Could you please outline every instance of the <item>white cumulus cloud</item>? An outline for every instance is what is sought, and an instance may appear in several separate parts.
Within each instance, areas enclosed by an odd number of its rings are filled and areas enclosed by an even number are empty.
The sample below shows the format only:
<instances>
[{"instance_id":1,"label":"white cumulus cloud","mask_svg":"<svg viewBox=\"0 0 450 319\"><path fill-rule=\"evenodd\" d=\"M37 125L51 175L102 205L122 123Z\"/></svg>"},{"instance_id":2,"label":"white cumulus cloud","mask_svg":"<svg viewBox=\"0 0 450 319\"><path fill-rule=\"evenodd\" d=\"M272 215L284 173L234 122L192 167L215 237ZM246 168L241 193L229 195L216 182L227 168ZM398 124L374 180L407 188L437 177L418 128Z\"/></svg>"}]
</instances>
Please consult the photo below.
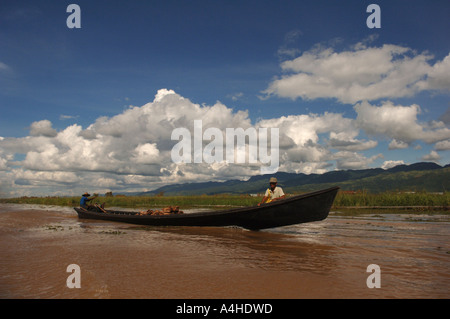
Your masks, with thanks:
<instances>
[{"instance_id":1,"label":"white cumulus cloud","mask_svg":"<svg viewBox=\"0 0 450 319\"><path fill-rule=\"evenodd\" d=\"M263 93L293 99L301 98L307 100L321 98L334 98L343 103L349 103L353 104L362 101L368 101L389 98L409 97L423 90L450 90L450 55L432 65L429 61L434 57L426 53L418 53L407 47L386 44L380 47L368 47L361 42L348 51L336 52L331 48L317 47L305 52L300 56L294 59L285 61L280 65L284 74L272 81L268 87Z\"/></svg>"},{"instance_id":2,"label":"white cumulus cloud","mask_svg":"<svg viewBox=\"0 0 450 319\"><path fill-rule=\"evenodd\" d=\"M203 133L210 128L223 134L223 147L225 148L227 128L256 129L279 128L279 171L310 173L322 173L334 168L341 169L355 169L366 168L382 157L381 154L366 156L362 152L376 148L379 142L371 137L379 134L392 141L389 147L393 149L404 147L413 141L419 140L428 143L436 143L436 151L448 148L449 129L440 120L433 123L420 123L417 117L420 112L419 105L403 106L385 102L378 106L363 102L355 105L356 119L347 117L340 113L302 114L284 116L252 122L247 111L236 111L219 102L209 106L194 103L171 90L163 89L158 91L153 101L142 106L133 106L112 117L100 117L85 128L77 123L55 131L51 122L47 120L36 121L30 125L30 135L22 138L4 137L0 140L0 182L3 194L12 195L46 194L50 192L80 195L85 191L118 191L149 190L171 183L194 182L217 180L244 179L259 173L263 162L255 160L247 147L236 149L236 155L245 155L246 163L226 162L177 163L172 160L171 151L180 140L172 140L172 132L178 128L185 128L195 138L194 121L201 120ZM213 140L203 137L202 147L208 146ZM428 155L436 159L439 155L435 152Z\"/></svg>"},{"instance_id":3,"label":"white cumulus cloud","mask_svg":"<svg viewBox=\"0 0 450 319\"><path fill-rule=\"evenodd\" d=\"M444 140L450 139L450 129L442 125L435 125L429 128L429 125L419 123L417 117L420 112L420 106L415 104L408 106L396 105L389 101L383 102L380 106L372 105L365 101L355 105L354 108L357 113L356 122L359 128L363 129L367 133L371 135L383 135L394 140L389 147L393 148L405 148L405 144L417 140L422 140L427 143L435 143Z\"/></svg>"},{"instance_id":4,"label":"white cumulus cloud","mask_svg":"<svg viewBox=\"0 0 450 319\"><path fill-rule=\"evenodd\" d=\"M52 128L52 123L48 120L43 120L35 122L34 121L31 125L30 130L30 135L33 136L40 136L53 137L57 135L57 131L56 130Z\"/></svg>"},{"instance_id":5,"label":"white cumulus cloud","mask_svg":"<svg viewBox=\"0 0 450 319\"><path fill-rule=\"evenodd\" d=\"M422 160L427 161L438 162L440 160L440 156L437 152L433 150L428 154L424 155L422 158Z\"/></svg>"},{"instance_id":6,"label":"white cumulus cloud","mask_svg":"<svg viewBox=\"0 0 450 319\"><path fill-rule=\"evenodd\" d=\"M383 169L388 169L396 166L399 165L405 164L403 160L387 160L389 161L384 161L381 167Z\"/></svg>"}]
</instances>

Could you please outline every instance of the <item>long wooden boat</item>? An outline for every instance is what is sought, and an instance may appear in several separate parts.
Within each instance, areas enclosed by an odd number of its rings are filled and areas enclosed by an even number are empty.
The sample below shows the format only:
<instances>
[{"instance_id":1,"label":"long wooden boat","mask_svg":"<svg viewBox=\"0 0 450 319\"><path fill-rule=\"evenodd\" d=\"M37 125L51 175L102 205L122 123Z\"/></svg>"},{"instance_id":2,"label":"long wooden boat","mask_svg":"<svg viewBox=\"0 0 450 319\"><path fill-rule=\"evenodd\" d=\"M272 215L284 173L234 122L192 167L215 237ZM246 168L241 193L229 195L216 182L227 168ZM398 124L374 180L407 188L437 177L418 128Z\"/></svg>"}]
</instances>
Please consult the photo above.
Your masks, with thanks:
<instances>
[{"instance_id":1,"label":"long wooden boat","mask_svg":"<svg viewBox=\"0 0 450 319\"><path fill-rule=\"evenodd\" d=\"M161 215L157 216L151 215L141 215L137 212L106 210L105 212L88 210L81 208L74 208L80 219L91 219L115 221L142 225L165 226L215 226L219 227L228 226L239 226L251 230L255 230L278 227L296 224L323 220L327 217L339 188L340 187L335 187L286 198L283 200L273 202L259 206L247 207L216 211L179 214Z\"/></svg>"}]
</instances>

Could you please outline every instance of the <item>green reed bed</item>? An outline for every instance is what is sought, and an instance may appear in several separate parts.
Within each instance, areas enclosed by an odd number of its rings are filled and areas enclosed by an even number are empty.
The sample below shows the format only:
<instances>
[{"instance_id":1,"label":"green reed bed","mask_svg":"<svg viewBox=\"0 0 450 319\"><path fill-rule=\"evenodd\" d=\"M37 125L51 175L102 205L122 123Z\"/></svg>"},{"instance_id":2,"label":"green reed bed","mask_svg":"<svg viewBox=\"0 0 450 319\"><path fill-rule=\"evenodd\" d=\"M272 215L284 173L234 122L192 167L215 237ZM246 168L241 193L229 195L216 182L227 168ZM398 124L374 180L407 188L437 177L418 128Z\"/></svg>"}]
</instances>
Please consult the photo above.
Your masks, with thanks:
<instances>
[{"instance_id":1,"label":"green reed bed","mask_svg":"<svg viewBox=\"0 0 450 319\"><path fill-rule=\"evenodd\" d=\"M362 191L357 193L351 194L343 192L339 192L334 202L334 207L387 207L391 206L400 207L408 207L412 206L421 207L430 207L434 206L439 207L450 207L450 192L442 193L444 194L420 192L415 193L387 192L379 193L375 194Z\"/></svg>"},{"instance_id":2,"label":"green reed bed","mask_svg":"<svg viewBox=\"0 0 450 319\"><path fill-rule=\"evenodd\" d=\"M247 195L220 194L220 195L178 196L99 196L92 202L100 204L105 203L105 207L155 208L153 207L178 206L182 209L197 207L222 206L250 206L255 205L261 201L261 197L254 197ZM374 208L393 207L442 207L446 208L450 207L450 191L442 194L420 192L413 193L388 192L373 194L365 191L351 194L344 192L339 192L333 204L333 208L341 208L350 207L359 208L370 207ZM17 198L0 199L0 203L36 204L41 205L79 206L80 197L21 197Z\"/></svg>"},{"instance_id":3,"label":"green reed bed","mask_svg":"<svg viewBox=\"0 0 450 319\"><path fill-rule=\"evenodd\" d=\"M171 206L179 206L183 208L217 206L250 206L255 205L261 201L261 197L252 197L248 195L230 195L224 194L222 195L210 195L188 196L99 196L90 203L100 204L105 203L105 207L112 207L149 208ZM43 205L74 206L78 206L80 201L80 197L21 197L17 198L0 199L0 203L34 204Z\"/></svg>"}]
</instances>

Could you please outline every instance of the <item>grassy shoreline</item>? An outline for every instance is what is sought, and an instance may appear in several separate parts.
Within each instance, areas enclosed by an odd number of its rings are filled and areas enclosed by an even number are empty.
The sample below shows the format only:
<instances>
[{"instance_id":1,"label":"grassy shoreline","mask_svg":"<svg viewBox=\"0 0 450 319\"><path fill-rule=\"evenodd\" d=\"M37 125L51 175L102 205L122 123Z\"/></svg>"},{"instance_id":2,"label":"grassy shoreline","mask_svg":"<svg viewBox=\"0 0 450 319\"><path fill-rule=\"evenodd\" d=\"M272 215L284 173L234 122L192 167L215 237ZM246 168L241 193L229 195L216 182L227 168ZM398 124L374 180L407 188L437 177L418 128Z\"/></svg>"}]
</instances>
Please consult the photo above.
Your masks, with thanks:
<instances>
[{"instance_id":1,"label":"grassy shoreline","mask_svg":"<svg viewBox=\"0 0 450 319\"><path fill-rule=\"evenodd\" d=\"M363 192L349 194L344 192L339 192L334 202L333 209L350 209L354 208L365 209L400 209L431 210L435 209L444 210L450 210L450 191L442 194L420 192L418 193L409 193L387 192L375 194ZM93 202L104 203L106 207L126 207L130 208L145 207L150 207L179 206L185 209L195 207L216 207L251 206L255 205L261 201L261 197L254 197L247 195L240 195L221 194L217 195L179 196L100 196ZM78 206L80 197L65 197L50 196L46 197L25 197L0 199L0 203L34 204L45 205L68 206Z\"/></svg>"}]
</instances>

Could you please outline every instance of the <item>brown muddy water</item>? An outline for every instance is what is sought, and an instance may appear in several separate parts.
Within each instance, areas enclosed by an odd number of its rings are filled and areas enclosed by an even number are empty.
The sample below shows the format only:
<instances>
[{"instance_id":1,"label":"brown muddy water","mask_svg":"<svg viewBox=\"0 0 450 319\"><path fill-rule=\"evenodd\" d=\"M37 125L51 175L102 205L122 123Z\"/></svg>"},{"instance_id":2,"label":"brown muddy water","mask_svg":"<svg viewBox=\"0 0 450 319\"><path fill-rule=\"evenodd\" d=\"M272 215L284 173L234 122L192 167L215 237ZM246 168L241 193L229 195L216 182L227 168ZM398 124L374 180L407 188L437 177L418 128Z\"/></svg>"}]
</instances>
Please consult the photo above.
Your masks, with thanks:
<instances>
[{"instance_id":1,"label":"brown muddy water","mask_svg":"<svg viewBox=\"0 0 450 319\"><path fill-rule=\"evenodd\" d=\"M73 208L31 205L0 204L0 298L161 298L166 299L183 298L234 298L292 299L303 298L450 298L450 216L435 211L431 216L425 213L405 214L374 212L357 217L343 216L333 213L324 221L255 232L233 227L220 228L208 227L145 227L106 221L79 220ZM78 279L71 281L80 283L80 288L69 288L66 280L76 274L66 270L72 263L79 266ZM380 273L367 272L367 267L372 264L378 265ZM369 288L368 283L379 282L380 288Z\"/></svg>"}]
</instances>

